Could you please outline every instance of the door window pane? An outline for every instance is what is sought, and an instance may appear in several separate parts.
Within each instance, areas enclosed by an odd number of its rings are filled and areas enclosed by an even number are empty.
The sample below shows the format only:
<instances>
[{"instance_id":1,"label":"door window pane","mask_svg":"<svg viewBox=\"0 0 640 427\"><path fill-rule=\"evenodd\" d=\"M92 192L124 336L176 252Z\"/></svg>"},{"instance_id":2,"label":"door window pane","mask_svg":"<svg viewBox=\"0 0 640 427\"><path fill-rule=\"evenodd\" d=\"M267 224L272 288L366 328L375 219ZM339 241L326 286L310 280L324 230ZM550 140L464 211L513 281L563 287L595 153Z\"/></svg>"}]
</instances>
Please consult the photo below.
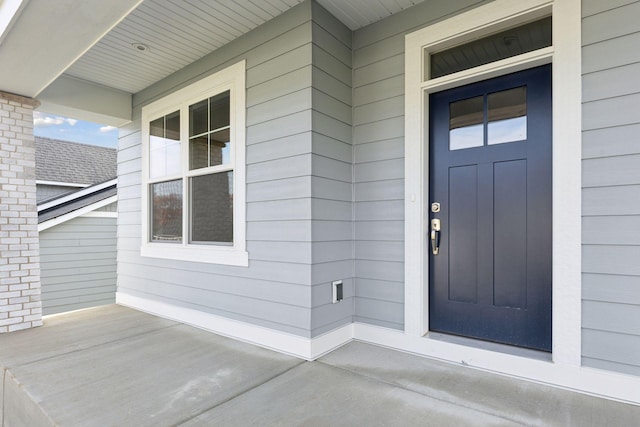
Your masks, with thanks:
<instances>
[{"instance_id":1,"label":"door window pane","mask_svg":"<svg viewBox=\"0 0 640 427\"><path fill-rule=\"evenodd\" d=\"M512 89L489 94L487 98L488 106L488 116L487 143L490 145L526 140L527 136L527 119L526 96L526 88L525 86Z\"/></svg>"},{"instance_id":2,"label":"door window pane","mask_svg":"<svg viewBox=\"0 0 640 427\"><path fill-rule=\"evenodd\" d=\"M151 201L151 241L158 242L178 243L182 241L182 179L152 184L150 185Z\"/></svg>"},{"instance_id":3,"label":"door window pane","mask_svg":"<svg viewBox=\"0 0 640 427\"><path fill-rule=\"evenodd\" d=\"M484 120L483 97L480 96L450 103L449 106L450 113L449 134L449 144L450 150L456 150L474 147L484 146Z\"/></svg>"},{"instance_id":4,"label":"door window pane","mask_svg":"<svg viewBox=\"0 0 640 427\"><path fill-rule=\"evenodd\" d=\"M165 176L175 175L181 173L180 162L180 119L179 110L166 116L156 119L150 123L149 158L149 174L150 178L157 178Z\"/></svg>"},{"instance_id":5,"label":"door window pane","mask_svg":"<svg viewBox=\"0 0 640 427\"><path fill-rule=\"evenodd\" d=\"M224 172L200 176L191 178L191 243L214 243L231 245L233 241L233 172Z\"/></svg>"}]
</instances>

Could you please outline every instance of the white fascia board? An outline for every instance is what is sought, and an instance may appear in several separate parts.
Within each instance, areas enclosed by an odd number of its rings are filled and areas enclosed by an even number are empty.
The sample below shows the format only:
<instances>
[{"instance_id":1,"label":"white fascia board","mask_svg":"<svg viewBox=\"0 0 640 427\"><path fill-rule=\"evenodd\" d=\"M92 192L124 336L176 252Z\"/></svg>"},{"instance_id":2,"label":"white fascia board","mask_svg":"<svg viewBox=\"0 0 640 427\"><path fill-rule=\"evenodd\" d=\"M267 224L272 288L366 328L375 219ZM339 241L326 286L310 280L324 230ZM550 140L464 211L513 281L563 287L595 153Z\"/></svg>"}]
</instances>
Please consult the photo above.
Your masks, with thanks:
<instances>
[{"instance_id":1,"label":"white fascia board","mask_svg":"<svg viewBox=\"0 0 640 427\"><path fill-rule=\"evenodd\" d=\"M0 67L0 90L28 97L35 98L136 8L143 0L58 0L54 2L47 0L30 0L25 2L18 17L14 19L10 29L4 34L0 48L0 56L3 64L11 64L11 67Z\"/></svg>"},{"instance_id":2,"label":"white fascia board","mask_svg":"<svg viewBox=\"0 0 640 427\"><path fill-rule=\"evenodd\" d=\"M117 179L112 179L114 180L107 181L101 184L96 185L82 189L67 196L61 197L50 202L48 202L38 206L38 212L58 206L61 204L66 203L87 195L101 190L117 184Z\"/></svg>"},{"instance_id":3,"label":"white fascia board","mask_svg":"<svg viewBox=\"0 0 640 427\"><path fill-rule=\"evenodd\" d=\"M87 215L88 213L100 208L108 205L112 203L117 202L117 196L113 196L68 213L51 219L38 224L38 232L40 232L73 219L82 216ZM105 212L109 214L114 214L109 212ZM109 215L110 218L113 215Z\"/></svg>"},{"instance_id":4,"label":"white fascia board","mask_svg":"<svg viewBox=\"0 0 640 427\"><path fill-rule=\"evenodd\" d=\"M82 217L95 218L117 218L118 216L117 212L103 211L92 211L81 215Z\"/></svg>"},{"instance_id":5,"label":"white fascia board","mask_svg":"<svg viewBox=\"0 0 640 427\"><path fill-rule=\"evenodd\" d=\"M61 75L44 90L37 98L41 103L39 110L59 115L117 127L123 126L131 121L132 109L132 94L67 75Z\"/></svg>"},{"instance_id":6,"label":"white fascia board","mask_svg":"<svg viewBox=\"0 0 640 427\"><path fill-rule=\"evenodd\" d=\"M26 0L4 0L0 2L0 44L4 37L11 29L11 27L19 16L21 10L24 6L26 4Z\"/></svg>"},{"instance_id":7,"label":"white fascia board","mask_svg":"<svg viewBox=\"0 0 640 427\"><path fill-rule=\"evenodd\" d=\"M64 182L50 181L40 180L36 180L36 185L44 185L59 186L64 187L85 188L91 186L87 184L74 183Z\"/></svg>"}]
</instances>

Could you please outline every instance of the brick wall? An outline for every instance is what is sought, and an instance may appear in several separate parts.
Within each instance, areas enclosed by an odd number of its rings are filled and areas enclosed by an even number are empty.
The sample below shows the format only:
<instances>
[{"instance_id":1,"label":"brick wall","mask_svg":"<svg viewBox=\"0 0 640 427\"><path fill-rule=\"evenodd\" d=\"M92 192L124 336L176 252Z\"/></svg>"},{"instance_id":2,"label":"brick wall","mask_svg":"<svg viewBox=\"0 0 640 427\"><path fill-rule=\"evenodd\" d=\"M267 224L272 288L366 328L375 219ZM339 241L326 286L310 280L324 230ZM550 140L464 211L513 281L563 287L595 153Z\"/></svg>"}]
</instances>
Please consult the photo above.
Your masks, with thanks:
<instances>
[{"instance_id":1,"label":"brick wall","mask_svg":"<svg viewBox=\"0 0 640 427\"><path fill-rule=\"evenodd\" d=\"M38 105L36 100L0 92L0 333L10 332L42 325L42 313L40 293L39 241L38 237L35 174L35 149L33 133L33 109Z\"/></svg>"}]
</instances>

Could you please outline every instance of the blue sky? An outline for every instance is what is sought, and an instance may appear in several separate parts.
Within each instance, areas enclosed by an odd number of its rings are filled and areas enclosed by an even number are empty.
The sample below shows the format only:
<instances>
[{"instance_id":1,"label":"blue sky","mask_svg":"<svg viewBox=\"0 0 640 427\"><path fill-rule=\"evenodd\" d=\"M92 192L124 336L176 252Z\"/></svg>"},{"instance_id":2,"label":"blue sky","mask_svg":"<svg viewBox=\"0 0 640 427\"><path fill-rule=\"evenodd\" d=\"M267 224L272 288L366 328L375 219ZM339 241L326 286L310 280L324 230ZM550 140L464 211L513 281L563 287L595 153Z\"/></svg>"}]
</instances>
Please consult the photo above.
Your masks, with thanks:
<instances>
[{"instance_id":1,"label":"blue sky","mask_svg":"<svg viewBox=\"0 0 640 427\"><path fill-rule=\"evenodd\" d=\"M39 111L34 111L34 134L38 136L107 147L116 148L118 133L117 128L110 126L68 118Z\"/></svg>"}]
</instances>

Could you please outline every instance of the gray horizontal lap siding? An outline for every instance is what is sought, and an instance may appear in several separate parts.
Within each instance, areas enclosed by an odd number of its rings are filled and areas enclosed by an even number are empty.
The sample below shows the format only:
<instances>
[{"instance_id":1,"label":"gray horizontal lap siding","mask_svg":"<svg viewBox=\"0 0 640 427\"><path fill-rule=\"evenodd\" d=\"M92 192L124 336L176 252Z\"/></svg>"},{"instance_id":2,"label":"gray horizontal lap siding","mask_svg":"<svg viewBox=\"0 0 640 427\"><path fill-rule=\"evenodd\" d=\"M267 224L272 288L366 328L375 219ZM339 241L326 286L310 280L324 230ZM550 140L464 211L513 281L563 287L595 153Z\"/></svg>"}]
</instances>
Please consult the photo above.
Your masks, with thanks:
<instances>
[{"instance_id":1,"label":"gray horizontal lap siding","mask_svg":"<svg viewBox=\"0 0 640 427\"><path fill-rule=\"evenodd\" d=\"M106 212L117 213L117 202L114 202L110 204L97 209L96 208L96 212Z\"/></svg>"},{"instance_id":2,"label":"gray horizontal lap siding","mask_svg":"<svg viewBox=\"0 0 640 427\"><path fill-rule=\"evenodd\" d=\"M469 0L437 1L425 2L355 32L353 38L353 107L355 254L355 321L403 330L404 322L404 41L406 34L481 2Z\"/></svg>"},{"instance_id":3,"label":"gray horizontal lap siding","mask_svg":"<svg viewBox=\"0 0 640 427\"><path fill-rule=\"evenodd\" d=\"M313 337L353 321L354 306L353 257L354 244L353 239L352 203L353 195L352 172L352 92L351 31L319 5L313 2L313 89L312 96L314 116L312 142L313 146L311 191L313 200L312 213L312 254L313 266L311 281L313 286L311 323ZM343 280L344 300L336 304L332 304L332 284L334 280Z\"/></svg>"},{"instance_id":4,"label":"gray horizontal lap siding","mask_svg":"<svg viewBox=\"0 0 640 427\"><path fill-rule=\"evenodd\" d=\"M121 129L119 149L119 188L118 291L127 294L196 310L309 338L312 334L311 307L319 292L311 284L314 251L321 244L313 242L313 225L311 220L315 204L312 193L315 181L321 178L311 174L314 163L312 123L315 114L312 104L313 88L311 5L304 3L134 96L134 104L137 120L127 128ZM246 179L247 249L249 253L249 268L140 257L141 230L140 179L141 169L140 110L143 105L170 93L241 59L247 60L247 120Z\"/></svg>"},{"instance_id":5,"label":"gray horizontal lap siding","mask_svg":"<svg viewBox=\"0 0 640 427\"><path fill-rule=\"evenodd\" d=\"M640 262L640 147L637 136L640 129L640 85L637 78L640 72L640 54L637 48L640 38L637 24L640 20L640 2L624 0L609 2L590 0L583 2L582 40L583 70L583 275L582 349L583 365L640 376Z\"/></svg>"},{"instance_id":6,"label":"gray horizontal lap siding","mask_svg":"<svg viewBox=\"0 0 640 427\"><path fill-rule=\"evenodd\" d=\"M43 314L47 315L84 308L115 303L116 279L116 218L88 217L79 217L40 232L40 250Z\"/></svg>"}]
</instances>

